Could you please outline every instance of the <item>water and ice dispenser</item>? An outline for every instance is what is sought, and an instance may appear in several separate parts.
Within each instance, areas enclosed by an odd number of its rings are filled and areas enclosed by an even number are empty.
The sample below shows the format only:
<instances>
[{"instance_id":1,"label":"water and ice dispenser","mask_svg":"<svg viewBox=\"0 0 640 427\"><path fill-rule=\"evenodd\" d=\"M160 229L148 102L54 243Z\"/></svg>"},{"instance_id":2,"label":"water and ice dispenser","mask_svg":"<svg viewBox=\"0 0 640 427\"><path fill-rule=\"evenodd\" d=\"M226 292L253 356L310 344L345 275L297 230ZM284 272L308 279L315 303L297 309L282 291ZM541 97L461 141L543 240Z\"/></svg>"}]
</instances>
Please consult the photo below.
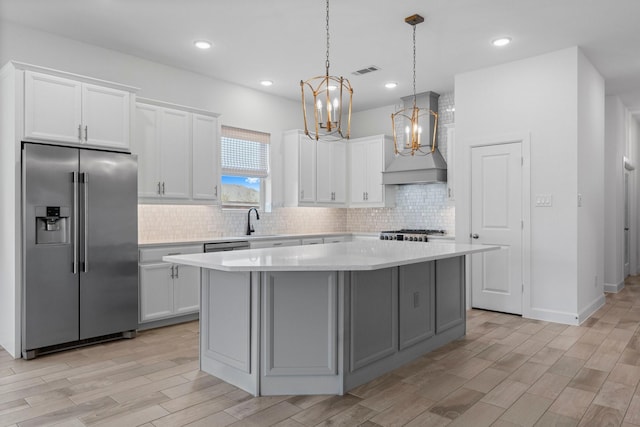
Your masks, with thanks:
<instances>
[{"instance_id":1,"label":"water and ice dispenser","mask_svg":"<svg viewBox=\"0 0 640 427\"><path fill-rule=\"evenodd\" d=\"M36 233L36 244L66 244L70 243L70 208L62 206L36 206L35 211Z\"/></svg>"}]
</instances>

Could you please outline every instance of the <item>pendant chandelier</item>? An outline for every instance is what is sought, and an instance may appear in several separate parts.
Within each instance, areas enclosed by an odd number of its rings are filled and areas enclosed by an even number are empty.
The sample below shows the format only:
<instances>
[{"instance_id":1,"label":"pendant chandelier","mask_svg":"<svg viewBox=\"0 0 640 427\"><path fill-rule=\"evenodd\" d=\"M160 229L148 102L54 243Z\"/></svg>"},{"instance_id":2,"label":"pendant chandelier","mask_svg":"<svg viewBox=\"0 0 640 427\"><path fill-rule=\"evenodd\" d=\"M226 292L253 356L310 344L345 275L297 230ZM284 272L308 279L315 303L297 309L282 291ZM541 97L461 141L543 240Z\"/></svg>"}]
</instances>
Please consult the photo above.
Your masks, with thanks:
<instances>
[{"instance_id":1,"label":"pendant chandelier","mask_svg":"<svg viewBox=\"0 0 640 427\"><path fill-rule=\"evenodd\" d=\"M416 25L420 23L424 22L424 18L418 14L405 18L405 22L409 24L413 27L413 107L402 109L391 115L395 154L403 156L426 155L434 152L436 148L436 133L438 118L438 113L428 109L418 107L416 100ZM426 129L430 128L429 124L432 116L434 121L433 128L433 133L425 138L422 137L422 123L426 124ZM406 126L398 132L397 128L402 125Z\"/></svg>"},{"instance_id":2,"label":"pendant chandelier","mask_svg":"<svg viewBox=\"0 0 640 427\"><path fill-rule=\"evenodd\" d=\"M325 72L324 76L314 77L300 83L302 95L302 104L304 123L304 133L312 139L318 140L322 137L326 139L348 139L350 135L350 129L352 98L353 91L348 80L342 77L330 76L329 71L330 66L329 55L330 40L329 27L329 0L326 0L326 51ZM342 129L344 116L346 116L346 130ZM307 109L306 100L313 101ZM313 127L309 127L309 122L313 122ZM310 92L305 98L305 91ZM309 110L313 111L312 116Z\"/></svg>"}]
</instances>

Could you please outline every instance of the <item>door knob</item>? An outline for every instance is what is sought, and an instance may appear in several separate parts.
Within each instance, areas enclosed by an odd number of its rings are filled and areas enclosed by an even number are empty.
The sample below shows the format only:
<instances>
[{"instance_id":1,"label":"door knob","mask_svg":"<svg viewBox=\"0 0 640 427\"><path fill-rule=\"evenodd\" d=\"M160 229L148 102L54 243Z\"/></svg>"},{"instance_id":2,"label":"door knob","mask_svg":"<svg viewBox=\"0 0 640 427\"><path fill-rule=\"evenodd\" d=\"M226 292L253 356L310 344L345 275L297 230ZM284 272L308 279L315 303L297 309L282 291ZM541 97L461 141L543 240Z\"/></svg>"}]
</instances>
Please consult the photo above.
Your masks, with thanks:
<instances>
[{"instance_id":1,"label":"door knob","mask_svg":"<svg viewBox=\"0 0 640 427\"><path fill-rule=\"evenodd\" d=\"M470 236L474 239L478 239L479 237L480 236L476 233L475 233Z\"/></svg>"}]
</instances>

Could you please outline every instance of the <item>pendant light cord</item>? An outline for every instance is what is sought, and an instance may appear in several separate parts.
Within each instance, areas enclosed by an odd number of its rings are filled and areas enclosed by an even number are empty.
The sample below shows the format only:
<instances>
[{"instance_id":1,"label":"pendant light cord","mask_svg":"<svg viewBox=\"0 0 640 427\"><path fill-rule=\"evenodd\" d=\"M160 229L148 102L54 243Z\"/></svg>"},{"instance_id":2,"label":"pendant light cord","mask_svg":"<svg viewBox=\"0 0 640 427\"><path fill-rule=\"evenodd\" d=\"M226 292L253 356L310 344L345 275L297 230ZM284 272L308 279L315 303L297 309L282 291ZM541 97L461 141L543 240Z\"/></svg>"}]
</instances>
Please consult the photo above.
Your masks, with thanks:
<instances>
[{"instance_id":1,"label":"pendant light cord","mask_svg":"<svg viewBox=\"0 0 640 427\"><path fill-rule=\"evenodd\" d=\"M413 91L414 109L416 105L416 25L413 25Z\"/></svg>"},{"instance_id":2,"label":"pendant light cord","mask_svg":"<svg viewBox=\"0 0 640 427\"><path fill-rule=\"evenodd\" d=\"M326 0L326 65L326 76L329 76L329 69L330 65L329 56L330 41L329 26L329 0Z\"/></svg>"}]
</instances>

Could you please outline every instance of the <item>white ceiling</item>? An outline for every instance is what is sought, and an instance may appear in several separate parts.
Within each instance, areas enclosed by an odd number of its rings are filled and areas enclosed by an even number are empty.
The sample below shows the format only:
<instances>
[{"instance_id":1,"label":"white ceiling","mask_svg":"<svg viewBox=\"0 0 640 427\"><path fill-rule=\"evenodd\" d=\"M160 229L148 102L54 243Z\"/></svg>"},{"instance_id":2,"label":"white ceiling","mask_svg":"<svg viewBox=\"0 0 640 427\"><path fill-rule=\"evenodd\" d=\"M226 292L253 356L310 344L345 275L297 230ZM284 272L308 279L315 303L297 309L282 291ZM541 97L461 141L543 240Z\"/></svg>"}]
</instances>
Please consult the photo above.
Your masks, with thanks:
<instances>
[{"instance_id":1,"label":"white ceiling","mask_svg":"<svg viewBox=\"0 0 640 427\"><path fill-rule=\"evenodd\" d=\"M417 13L425 17L425 22L417 26L417 92L429 90L441 93L453 90L455 74L525 58L573 46L580 46L605 79L607 94L617 94L631 111L640 111L640 0L332 0L330 12L331 38L331 74L348 77L354 89L354 111L399 103L401 97L412 94L412 54L411 27L403 21L405 17ZM35 28L296 100L300 97L300 80L324 74L325 48L325 0L0 0L0 18ZM489 43L499 36L511 36L514 43L500 50ZM192 44L195 39L208 39L216 45L208 51L196 50ZM379 67L380 71L360 76L351 75L353 71L372 65ZM386 81L397 81L400 85L393 90L383 88ZM268 88L258 85L261 79L273 79L274 85Z\"/></svg>"}]
</instances>

